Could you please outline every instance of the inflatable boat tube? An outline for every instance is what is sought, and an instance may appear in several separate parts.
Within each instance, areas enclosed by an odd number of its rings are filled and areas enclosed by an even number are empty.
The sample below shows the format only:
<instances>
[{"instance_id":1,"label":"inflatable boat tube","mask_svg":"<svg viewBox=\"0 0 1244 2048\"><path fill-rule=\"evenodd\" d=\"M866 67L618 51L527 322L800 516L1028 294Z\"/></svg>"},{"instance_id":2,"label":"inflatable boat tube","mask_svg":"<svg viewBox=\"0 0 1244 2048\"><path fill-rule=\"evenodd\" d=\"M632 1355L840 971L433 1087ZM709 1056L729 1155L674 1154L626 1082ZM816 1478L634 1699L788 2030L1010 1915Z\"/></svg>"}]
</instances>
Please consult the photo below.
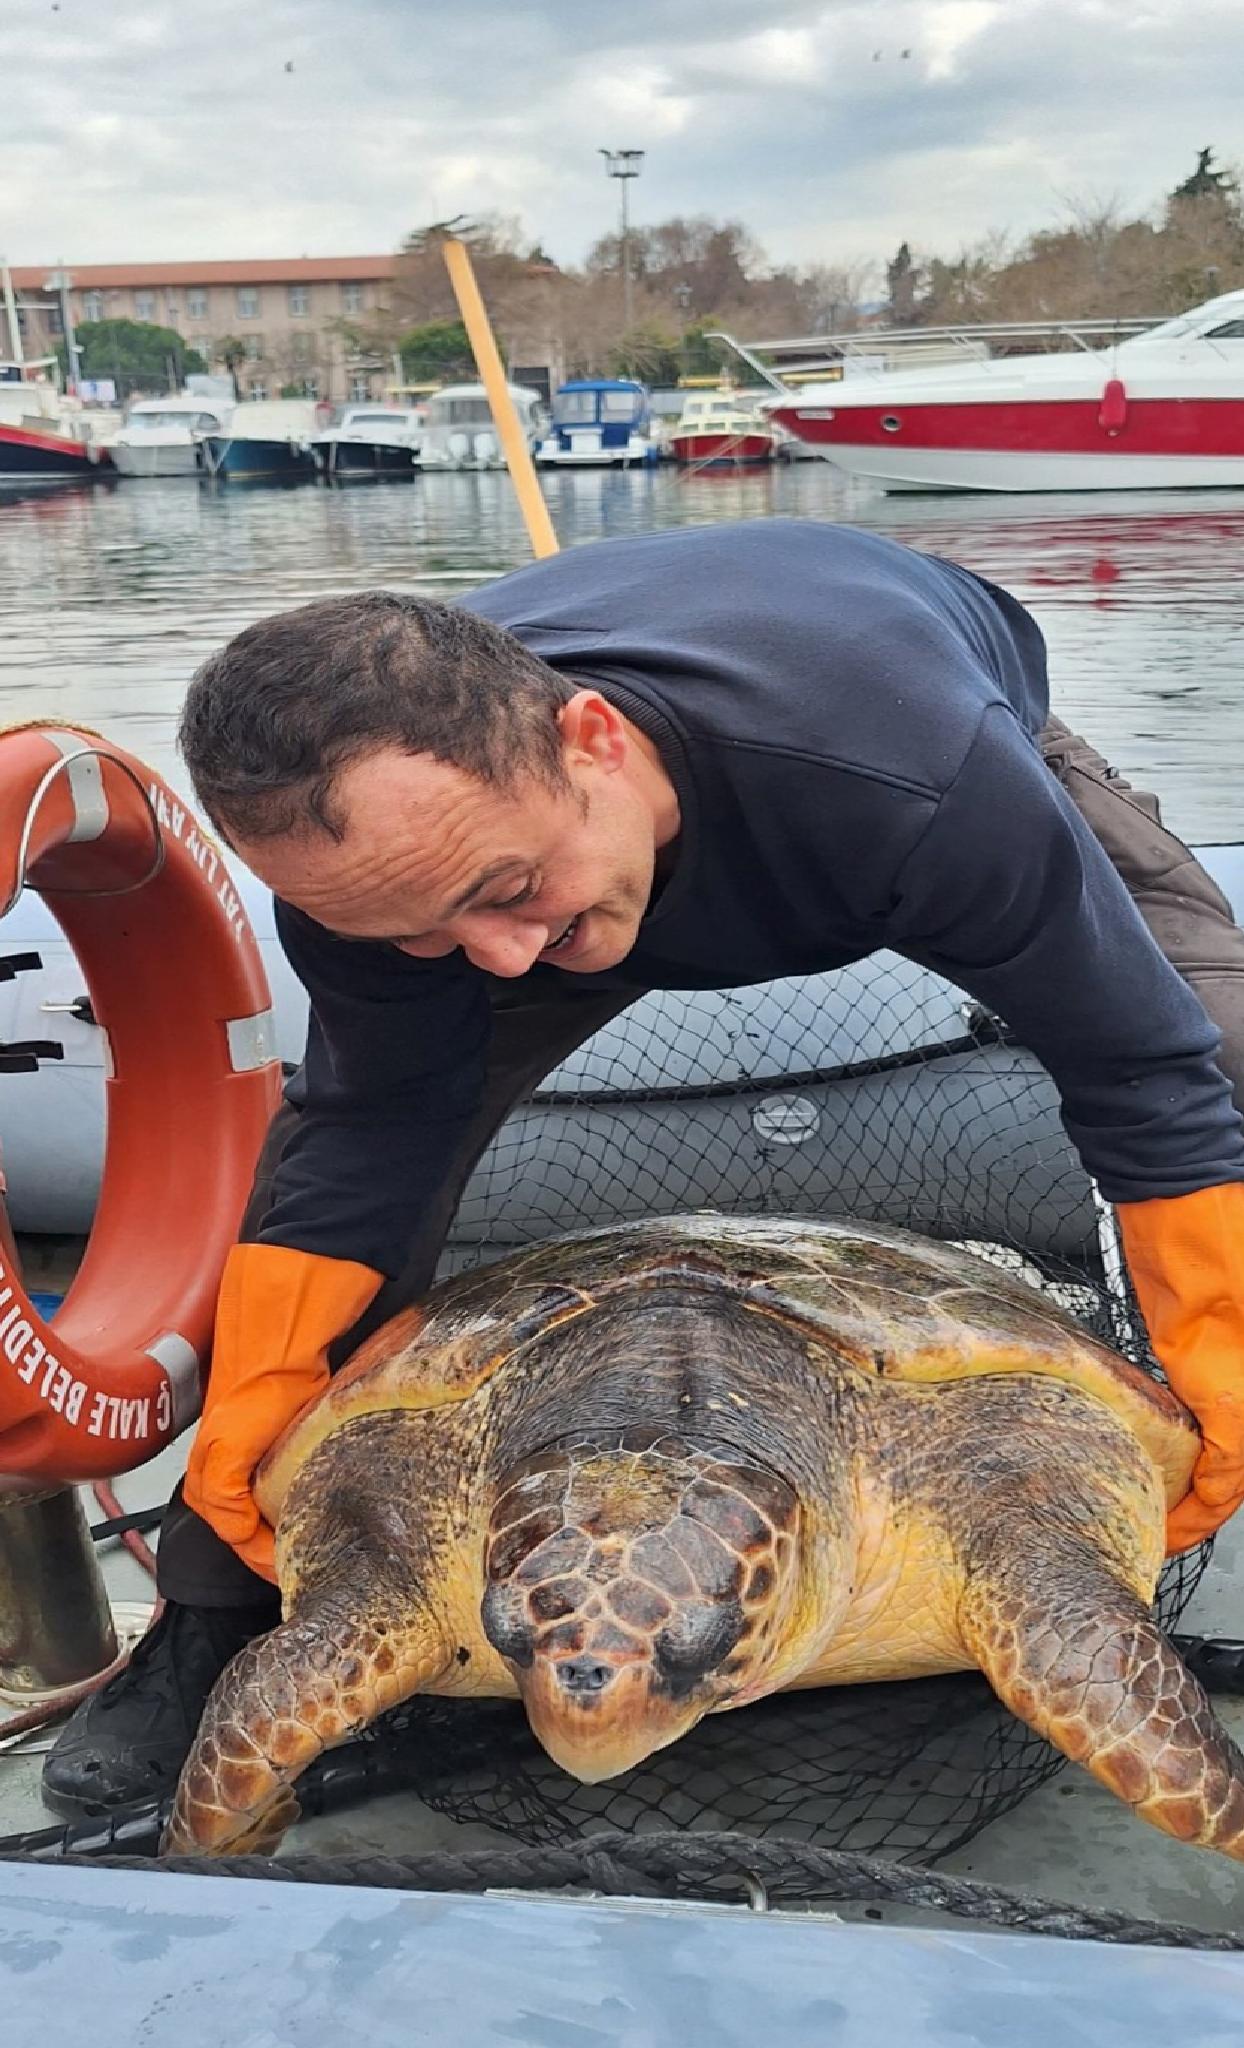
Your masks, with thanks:
<instances>
[{"instance_id":1,"label":"inflatable boat tube","mask_svg":"<svg viewBox=\"0 0 1244 2048\"><path fill-rule=\"evenodd\" d=\"M1036 1059L980 1021L964 992L896 956L882 953L850 970L716 993L648 995L563 1063L504 1127L472 1176L453 1227L446 1263L455 1264L566 1229L697 1206L875 1217L942 1235L993 1238L1044 1253L1072 1256L1094 1237L1096 1222L1090 1185L1062 1129L1054 1087ZM7 1038L53 1036L64 1044L64 1060L6 1080L0 1094L0 1125L15 1224L24 1231L82 1233L90 1226L104 1151L102 1037L83 1006L87 983L47 906L28 893L0 923L0 950L38 951L41 969L0 984L0 1034ZM305 1000L276 943L270 897L236 869L231 879L274 993L277 1051L286 1063L298 1062L305 1032ZM1244 915L1244 845L1199 848L1204 863ZM190 1028L190 995L169 984L163 1012L173 1039Z\"/></svg>"}]
</instances>

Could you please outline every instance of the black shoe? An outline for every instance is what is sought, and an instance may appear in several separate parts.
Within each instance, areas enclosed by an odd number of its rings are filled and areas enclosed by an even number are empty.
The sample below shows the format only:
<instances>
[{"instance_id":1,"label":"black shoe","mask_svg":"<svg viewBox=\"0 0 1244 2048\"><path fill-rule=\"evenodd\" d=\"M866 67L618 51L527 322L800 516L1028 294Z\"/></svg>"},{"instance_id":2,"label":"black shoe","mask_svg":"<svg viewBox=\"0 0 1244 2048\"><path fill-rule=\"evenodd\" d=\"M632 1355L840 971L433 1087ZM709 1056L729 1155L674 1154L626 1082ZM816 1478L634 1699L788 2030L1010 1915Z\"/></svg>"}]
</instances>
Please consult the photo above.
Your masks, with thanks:
<instances>
[{"instance_id":1,"label":"black shoe","mask_svg":"<svg viewBox=\"0 0 1244 2048\"><path fill-rule=\"evenodd\" d=\"M168 1601L159 1620L135 1648L126 1667L76 1709L46 1759L42 1775L42 1796L46 1807L70 1818L101 1816L125 1805L171 1794L191 1746L210 1690L221 1672L245 1643L274 1626L279 1616L275 1596L260 1607L207 1608Z\"/></svg>"},{"instance_id":2,"label":"black shoe","mask_svg":"<svg viewBox=\"0 0 1244 2048\"><path fill-rule=\"evenodd\" d=\"M1214 1639L1176 1635L1171 1639L1187 1668L1198 1680L1208 1693L1238 1697L1244 1695L1244 1639Z\"/></svg>"}]
</instances>

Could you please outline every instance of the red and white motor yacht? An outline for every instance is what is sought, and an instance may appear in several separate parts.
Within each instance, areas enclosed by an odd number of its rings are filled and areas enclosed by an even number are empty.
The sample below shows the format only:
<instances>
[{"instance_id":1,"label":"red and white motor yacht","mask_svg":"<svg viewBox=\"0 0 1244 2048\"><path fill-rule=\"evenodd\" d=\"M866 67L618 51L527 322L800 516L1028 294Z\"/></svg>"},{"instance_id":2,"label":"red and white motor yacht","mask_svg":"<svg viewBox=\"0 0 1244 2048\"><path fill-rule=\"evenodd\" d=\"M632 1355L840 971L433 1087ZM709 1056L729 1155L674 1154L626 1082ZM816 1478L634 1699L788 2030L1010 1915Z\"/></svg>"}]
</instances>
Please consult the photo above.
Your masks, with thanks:
<instances>
[{"instance_id":1,"label":"red and white motor yacht","mask_svg":"<svg viewBox=\"0 0 1244 2048\"><path fill-rule=\"evenodd\" d=\"M848 473L877 481L888 491L1069 491L1174 488L1244 487L1244 291L1236 290L1126 340L1091 349L843 375L841 382L810 383L765 403L774 420Z\"/></svg>"}]
</instances>

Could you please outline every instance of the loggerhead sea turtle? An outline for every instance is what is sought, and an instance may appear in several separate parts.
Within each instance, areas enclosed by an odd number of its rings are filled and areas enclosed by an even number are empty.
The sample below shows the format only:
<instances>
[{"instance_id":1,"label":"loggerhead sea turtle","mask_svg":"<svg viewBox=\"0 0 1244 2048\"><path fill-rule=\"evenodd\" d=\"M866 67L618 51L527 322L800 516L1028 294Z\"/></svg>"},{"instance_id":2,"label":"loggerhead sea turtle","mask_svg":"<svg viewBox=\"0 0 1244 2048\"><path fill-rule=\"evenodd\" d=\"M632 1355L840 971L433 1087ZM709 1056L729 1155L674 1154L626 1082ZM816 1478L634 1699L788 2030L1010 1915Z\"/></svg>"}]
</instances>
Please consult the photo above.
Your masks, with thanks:
<instances>
[{"instance_id":1,"label":"loggerhead sea turtle","mask_svg":"<svg viewBox=\"0 0 1244 2048\"><path fill-rule=\"evenodd\" d=\"M414 1694L521 1695L535 1735L567 1773L594 1782L627 1770L711 1713L784 1689L981 1668L1006 1704L1155 1824L1176 1836L1244 1857L1244 1760L1150 1614L1168 1505L1185 1492L1199 1437L1174 1395L1098 1342L1036 1290L960 1250L880 1227L696 1215L564 1237L447 1282L379 1332L290 1427L260 1468L256 1496L272 1524L286 1619L236 1658L217 1683L180 1785L164 1848L214 1853L272 1846L298 1811L290 1784L315 1756Z\"/></svg>"}]
</instances>

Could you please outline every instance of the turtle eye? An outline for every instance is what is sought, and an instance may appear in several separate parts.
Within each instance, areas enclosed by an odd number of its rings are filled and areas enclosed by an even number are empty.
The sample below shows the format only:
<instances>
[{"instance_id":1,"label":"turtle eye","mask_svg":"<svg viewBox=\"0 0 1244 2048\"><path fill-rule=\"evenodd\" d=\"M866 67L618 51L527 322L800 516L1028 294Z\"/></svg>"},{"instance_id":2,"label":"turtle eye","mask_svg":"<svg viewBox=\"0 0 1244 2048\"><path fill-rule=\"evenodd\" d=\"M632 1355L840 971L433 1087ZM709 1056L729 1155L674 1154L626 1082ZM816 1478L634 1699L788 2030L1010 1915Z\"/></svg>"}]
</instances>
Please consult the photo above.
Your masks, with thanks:
<instances>
[{"instance_id":1,"label":"turtle eye","mask_svg":"<svg viewBox=\"0 0 1244 2048\"><path fill-rule=\"evenodd\" d=\"M742 1608L735 1599L719 1603L689 1602L680 1606L655 1638L653 1649L656 1668L672 1694L686 1692L721 1663L740 1637L745 1622Z\"/></svg>"},{"instance_id":2,"label":"turtle eye","mask_svg":"<svg viewBox=\"0 0 1244 2048\"><path fill-rule=\"evenodd\" d=\"M514 1585L494 1584L488 1587L481 1606L481 1620L485 1635L499 1655L522 1669L529 1668L534 1660L534 1629L528 1614L526 1597Z\"/></svg>"}]
</instances>

